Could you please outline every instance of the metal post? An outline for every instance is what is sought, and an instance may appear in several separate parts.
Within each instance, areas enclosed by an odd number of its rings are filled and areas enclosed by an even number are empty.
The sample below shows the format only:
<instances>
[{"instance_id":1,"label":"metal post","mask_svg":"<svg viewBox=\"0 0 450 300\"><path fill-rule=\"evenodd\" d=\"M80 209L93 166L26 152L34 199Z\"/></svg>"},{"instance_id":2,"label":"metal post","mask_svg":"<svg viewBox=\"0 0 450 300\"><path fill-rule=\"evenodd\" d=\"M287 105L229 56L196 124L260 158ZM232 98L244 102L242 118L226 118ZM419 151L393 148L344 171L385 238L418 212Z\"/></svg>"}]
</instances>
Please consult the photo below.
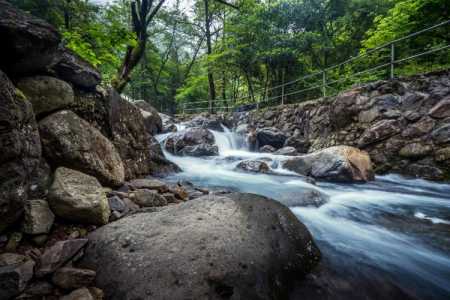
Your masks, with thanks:
<instances>
[{"instance_id":1,"label":"metal post","mask_svg":"<svg viewBox=\"0 0 450 300\"><path fill-rule=\"evenodd\" d=\"M182 115L184 116L185 115L186 103L185 101L183 104L183 108Z\"/></svg>"},{"instance_id":2,"label":"metal post","mask_svg":"<svg viewBox=\"0 0 450 300\"><path fill-rule=\"evenodd\" d=\"M285 69L283 69L282 78L282 84L281 89L282 87L281 95L282 93L281 98L281 105L284 105L284 95L285 89L284 85L285 77Z\"/></svg>"},{"instance_id":3,"label":"metal post","mask_svg":"<svg viewBox=\"0 0 450 300\"><path fill-rule=\"evenodd\" d=\"M322 91L323 97L326 97L326 73L325 69L322 73Z\"/></svg>"},{"instance_id":4,"label":"metal post","mask_svg":"<svg viewBox=\"0 0 450 300\"><path fill-rule=\"evenodd\" d=\"M395 75L395 45L393 42L391 45L391 53L390 70L390 79L394 79Z\"/></svg>"}]
</instances>

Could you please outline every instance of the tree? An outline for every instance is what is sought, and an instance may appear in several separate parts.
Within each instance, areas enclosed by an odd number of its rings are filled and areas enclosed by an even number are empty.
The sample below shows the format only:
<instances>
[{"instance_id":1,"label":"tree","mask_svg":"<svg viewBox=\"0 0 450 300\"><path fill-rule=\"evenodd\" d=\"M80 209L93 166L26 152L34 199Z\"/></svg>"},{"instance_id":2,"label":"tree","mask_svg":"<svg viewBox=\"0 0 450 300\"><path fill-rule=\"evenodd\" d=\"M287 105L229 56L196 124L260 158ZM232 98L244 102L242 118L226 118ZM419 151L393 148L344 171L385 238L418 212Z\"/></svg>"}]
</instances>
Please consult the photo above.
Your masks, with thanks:
<instances>
[{"instance_id":1,"label":"tree","mask_svg":"<svg viewBox=\"0 0 450 300\"><path fill-rule=\"evenodd\" d=\"M150 24L166 0L161 0L153 7L153 0L137 0L130 3L132 29L137 38L137 43L128 45L125 56L120 67L119 67L118 72L112 83L113 87L119 92L122 92L125 87L130 80L131 73L140 61L144 54L147 42L148 35L147 31Z\"/></svg>"}]
</instances>

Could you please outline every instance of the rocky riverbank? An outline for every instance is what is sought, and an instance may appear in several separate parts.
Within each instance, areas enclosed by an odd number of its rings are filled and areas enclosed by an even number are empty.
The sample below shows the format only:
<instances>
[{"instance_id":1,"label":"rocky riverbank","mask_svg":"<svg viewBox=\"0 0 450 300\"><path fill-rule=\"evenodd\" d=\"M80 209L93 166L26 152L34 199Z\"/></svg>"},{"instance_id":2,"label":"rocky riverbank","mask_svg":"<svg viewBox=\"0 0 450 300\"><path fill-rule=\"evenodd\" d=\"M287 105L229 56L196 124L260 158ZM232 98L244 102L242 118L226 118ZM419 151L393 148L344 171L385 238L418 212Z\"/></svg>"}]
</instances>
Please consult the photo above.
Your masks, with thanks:
<instances>
[{"instance_id":1,"label":"rocky riverbank","mask_svg":"<svg viewBox=\"0 0 450 300\"><path fill-rule=\"evenodd\" d=\"M450 71L443 71L388 81L381 81L358 87L334 97L290 105L280 106L222 116L240 132L250 134L251 143L254 149L272 152L284 147L291 147L299 153L309 153L332 146L343 145L353 146L368 152L372 160L376 173L381 174L392 172L432 180L450 180Z\"/></svg>"},{"instance_id":2,"label":"rocky riverbank","mask_svg":"<svg viewBox=\"0 0 450 300\"><path fill-rule=\"evenodd\" d=\"M295 281L305 276L319 261L320 253L306 227L284 206L273 200L260 196L222 191L213 192L186 182L166 182L153 177L179 172L179 167L167 160L154 135L176 129L170 117L160 114L144 101L130 102L102 83L100 73L92 66L64 47L59 33L49 24L15 8L6 1L0 0L0 33L3 41L0 58L0 234L0 299L183 299L187 297L195 299L287 299ZM217 151L212 141L205 147L196 145L196 134L190 137L173 136L173 153L186 155L201 155Z\"/></svg>"}]
</instances>

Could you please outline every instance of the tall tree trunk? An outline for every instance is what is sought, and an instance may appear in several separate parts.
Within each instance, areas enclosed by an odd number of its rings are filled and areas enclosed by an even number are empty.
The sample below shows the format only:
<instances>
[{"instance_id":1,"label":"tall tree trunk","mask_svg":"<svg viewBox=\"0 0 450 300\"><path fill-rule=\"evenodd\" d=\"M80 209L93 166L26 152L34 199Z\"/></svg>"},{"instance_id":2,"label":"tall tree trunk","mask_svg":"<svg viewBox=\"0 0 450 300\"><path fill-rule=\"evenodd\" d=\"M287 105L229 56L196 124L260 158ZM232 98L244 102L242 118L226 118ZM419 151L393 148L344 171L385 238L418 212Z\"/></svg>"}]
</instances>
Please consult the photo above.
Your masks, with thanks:
<instances>
[{"instance_id":1,"label":"tall tree trunk","mask_svg":"<svg viewBox=\"0 0 450 300\"><path fill-rule=\"evenodd\" d=\"M207 43L207 52L208 56L212 54L212 50L211 33L210 28L211 22L211 18L209 10L209 5L208 0L204 0L205 16L205 32ZM215 90L214 78L209 63L207 68L208 70L208 81L209 91L208 96L209 110L208 108L209 113L213 113L214 112L213 105L213 101L214 103L216 97Z\"/></svg>"},{"instance_id":2,"label":"tall tree trunk","mask_svg":"<svg viewBox=\"0 0 450 300\"><path fill-rule=\"evenodd\" d=\"M250 76L249 75L247 71L245 71L245 75L247 82L248 86L248 90L250 97L250 98L252 101L252 103L256 102L254 100L254 94L253 87Z\"/></svg>"},{"instance_id":3,"label":"tall tree trunk","mask_svg":"<svg viewBox=\"0 0 450 300\"><path fill-rule=\"evenodd\" d=\"M166 0L160 0L152 10L153 0L143 0L138 2L133 1L130 3L132 28L137 37L137 41L136 45L129 45L127 48L126 54L121 65L118 70L117 74L112 82L112 85L120 94L130 80L131 73L144 55L148 36L147 32L147 28L165 1Z\"/></svg>"}]
</instances>

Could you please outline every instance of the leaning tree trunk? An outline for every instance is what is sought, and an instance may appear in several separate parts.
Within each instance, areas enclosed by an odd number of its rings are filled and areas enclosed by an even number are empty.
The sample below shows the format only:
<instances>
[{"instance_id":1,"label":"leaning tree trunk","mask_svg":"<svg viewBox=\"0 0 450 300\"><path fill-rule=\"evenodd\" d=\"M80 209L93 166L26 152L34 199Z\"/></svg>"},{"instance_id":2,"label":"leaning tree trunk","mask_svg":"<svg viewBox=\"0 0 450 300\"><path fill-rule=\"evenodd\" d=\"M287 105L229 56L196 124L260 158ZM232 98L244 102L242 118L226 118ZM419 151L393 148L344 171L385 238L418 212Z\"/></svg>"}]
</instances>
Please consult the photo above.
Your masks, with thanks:
<instances>
[{"instance_id":1,"label":"leaning tree trunk","mask_svg":"<svg viewBox=\"0 0 450 300\"><path fill-rule=\"evenodd\" d=\"M207 52L208 56L212 54L212 49L211 36L210 27L211 23L208 0L204 0L205 12L205 32L207 43ZM216 97L215 92L215 87L213 74L210 67L209 62L208 64L207 71L208 75L208 79L209 93L208 92L209 113L213 113L214 112L213 105L213 101L214 103Z\"/></svg>"}]
</instances>

